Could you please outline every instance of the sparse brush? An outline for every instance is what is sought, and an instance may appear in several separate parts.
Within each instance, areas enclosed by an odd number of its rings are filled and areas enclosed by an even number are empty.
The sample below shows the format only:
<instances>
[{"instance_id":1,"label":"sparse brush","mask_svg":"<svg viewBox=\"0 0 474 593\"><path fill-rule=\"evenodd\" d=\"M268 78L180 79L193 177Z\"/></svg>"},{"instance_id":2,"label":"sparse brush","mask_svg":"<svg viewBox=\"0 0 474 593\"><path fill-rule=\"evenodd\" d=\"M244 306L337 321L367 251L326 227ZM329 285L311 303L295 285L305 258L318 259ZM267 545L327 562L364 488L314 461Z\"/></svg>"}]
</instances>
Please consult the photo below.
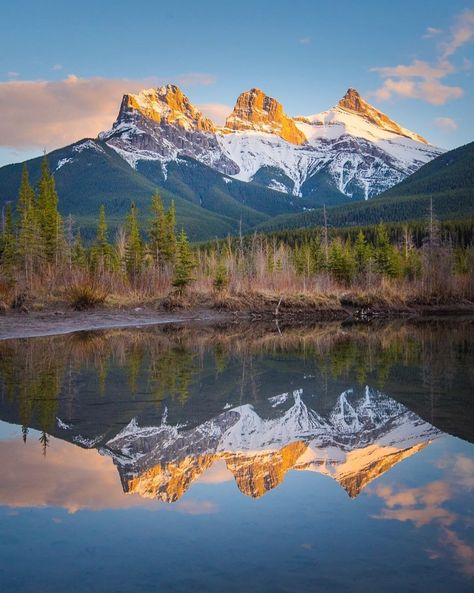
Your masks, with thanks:
<instances>
[{"instance_id":1,"label":"sparse brush","mask_svg":"<svg viewBox=\"0 0 474 593\"><path fill-rule=\"evenodd\" d=\"M108 295L107 291L103 287L99 286L92 280L85 280L70 287L67 292L67 297L70 304L73 309L79 311L83 311L104 303Z\"/></svg>"},{"instance_id":2,"label":"sparse brush","mask_svg":"<svg viewBox=\"0 0 474 593\"><path fill-rule=\"evenodd\" d=\"M0 314L5 314L9 308L9 304L12 300L14 292L11 284L0 278Z\"/></svg>"}]
</instances>

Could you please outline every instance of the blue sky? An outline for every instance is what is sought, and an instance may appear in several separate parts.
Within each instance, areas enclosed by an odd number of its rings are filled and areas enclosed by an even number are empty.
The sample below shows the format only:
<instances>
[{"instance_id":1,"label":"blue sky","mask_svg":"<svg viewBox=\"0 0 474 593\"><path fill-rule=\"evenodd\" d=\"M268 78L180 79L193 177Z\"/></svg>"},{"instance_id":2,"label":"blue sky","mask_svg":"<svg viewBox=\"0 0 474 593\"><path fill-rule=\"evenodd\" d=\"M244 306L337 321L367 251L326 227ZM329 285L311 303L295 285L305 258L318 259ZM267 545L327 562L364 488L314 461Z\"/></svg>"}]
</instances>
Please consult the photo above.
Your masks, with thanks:
<instances>
[{"instance_id":1,"label":"blue sky","mask_svg":"<svg viewBox=\"0 0 474 593\"><path fill-rule=\"evenodd\" d=\"M282 102L289 115L316 113L335 104L349 86L357 88L366 99L401 124L425 136L435 144L449 148L473 141L474 120L473 99L474 7L471 1L399 1L386 4L376 0L327 2L299 0L271 2L240 0L237 4L211 0L168 2L142 0L138 3L108 0L72 2L53 0L20 0L2 4L0 15L0 113L0 164L21 160L100 131L112 124L123 92L170 81L180 84L193 103L203 106L208 113L222 114L233 105L239 93L255 85Z\"/></svg>"}]
</instances>

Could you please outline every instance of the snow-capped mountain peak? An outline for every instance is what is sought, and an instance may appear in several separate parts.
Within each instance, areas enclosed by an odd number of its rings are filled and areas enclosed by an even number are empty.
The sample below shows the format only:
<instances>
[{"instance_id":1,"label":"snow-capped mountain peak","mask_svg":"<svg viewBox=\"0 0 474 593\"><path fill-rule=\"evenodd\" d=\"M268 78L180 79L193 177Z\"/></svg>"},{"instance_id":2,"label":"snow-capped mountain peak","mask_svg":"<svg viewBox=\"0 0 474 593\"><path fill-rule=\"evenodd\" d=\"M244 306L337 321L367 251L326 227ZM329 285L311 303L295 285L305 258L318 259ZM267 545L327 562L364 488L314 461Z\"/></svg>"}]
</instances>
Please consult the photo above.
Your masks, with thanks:
<instances>
[{"instance_id":1,"label":"snow-capped mountain peak","mask_svg":"<svg viewBox=\"0 0 474 593\"><path fill-rule=\"evenodd\" d=\"M189 130L196 130L208 132L215 132L215 127L211 120L204 116L189 100L176 85L169 84L155 89L154 88L142 90L137 94L128 94L123 97L118 119L122 121L138 114L159 124L171 124Z\"/></svg>"},{"instance_id":2,"label":"snow-capped mountain peak","mask_svg":"<svg viewBox=\"0 0 474 593\"><path fill-rule=\"evenodd\" d=\"M349 88L343 98L338 102L337 107L341 110L356 114L382 129L403 136L410 138L421 143L428 144L427 140L421 136L402 127L392 120L382 112L378 110L365 101L355 89Z\"/></svg>"},{"instance_id":3,"label":"snow-capped mountain peak","mask_svg":"<svg viewBox=\"0 0 474 593\"><path fill-rule=\"evenodd\" d=\"M421 136L404 128L365 101L356 90L350 88L338 104L326 111L311 116L289 117L280 103L256 87L241 93L224 127L219 128L196 107L176 85L168 85L124 96L118 117L110 130L98 135L133 167L140 167L140 161L156 161L159 168L165 170L166 164L183 156L190 157L224 174L246 182L254 182L285 193L301 196L318 204L334 199L367 199L391 187L443 152L430 144Z\"/></svg>"}]
</instances>

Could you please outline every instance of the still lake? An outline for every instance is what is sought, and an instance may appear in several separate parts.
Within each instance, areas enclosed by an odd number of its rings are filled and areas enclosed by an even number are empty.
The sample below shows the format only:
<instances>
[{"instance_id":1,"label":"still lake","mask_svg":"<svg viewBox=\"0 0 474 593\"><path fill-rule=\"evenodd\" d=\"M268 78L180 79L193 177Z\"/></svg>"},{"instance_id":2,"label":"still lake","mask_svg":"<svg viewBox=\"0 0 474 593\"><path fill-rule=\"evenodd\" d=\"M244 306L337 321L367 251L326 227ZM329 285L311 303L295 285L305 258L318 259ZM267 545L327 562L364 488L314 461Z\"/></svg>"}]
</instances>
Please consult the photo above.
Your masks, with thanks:
<instances>
[{"instance_id":1,"label":"still lake","mask_svg":"<svg viewBox=\"0 0 474 593\"><path fill-rule=\"evenodd\" d=\"M270 324L129 328L0 342L0 593L151 592L368 592L465 592L474 590L474 321L461 320L359 325L325 324L283 327Z\"/></svg>"}]
</instances>

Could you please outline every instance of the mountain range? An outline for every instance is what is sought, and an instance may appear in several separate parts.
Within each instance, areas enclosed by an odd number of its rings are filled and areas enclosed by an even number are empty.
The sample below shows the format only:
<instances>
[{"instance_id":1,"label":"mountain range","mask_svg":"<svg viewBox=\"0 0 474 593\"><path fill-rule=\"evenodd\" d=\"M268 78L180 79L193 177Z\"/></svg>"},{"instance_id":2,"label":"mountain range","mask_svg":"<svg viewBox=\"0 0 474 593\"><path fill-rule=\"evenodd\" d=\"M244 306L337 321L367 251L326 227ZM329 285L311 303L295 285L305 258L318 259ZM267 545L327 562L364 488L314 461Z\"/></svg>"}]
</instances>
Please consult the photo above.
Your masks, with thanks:
<instances>
[{"instance_id":1,"label":"mountain range","mask_svg":"<svg viewBox=\"0 0 474 593\"><path fill-rule=\"evenodd\" d=\"M311 471L332 477L353 497L357 496L366 485L397 463L419 451L442 433L397 402L367 386L361 394L351 389L340 395L333 409L322 414L304 402L302 390L276 395L269 400L273 413L261 417L262 411L248 404L222 410L219 415L193 428L168 424L165 413L160 426L139 426L134 419L118 434L98 450L103 454L111 455L118 469L125 492L133 492L149 498L158 498L166 502L175 502L203 472L218 461L224 461L242 493L256 499L280 484L288 470Z\"/></svg>"},{"instance_id":2,"label":"mountain range","mask_svg":"<svg viewBox=\"0 0 474 593\"><path fill-rule=\"evenodd\" d=\"M99 206L103 203L112 226L120 223L133 199L144 217L148 215L150 194L158 188L166 204L175 199L179 224L185 225L192 239L201 239L243 231L248 232L259 226L270 224L275 216L303 213L323 205L352 209L356 202L368 200L395 186L444 152L417 134L401 126L366 102L355 89L350 88L339 102L328 110L313 115L290 117L278 101L257 88L241 93L223 126L218 126L207 117L174 84L124 95L117 118L112 127L94 139L85 139L50 153L48 158L55 177L63 214L72 213L86 233L92 233ZM14 199L17 193L22 164L15 164L0 168L0 202ZM38 181L41 159L27 161L33 183Z\"/></svg>"},{"instance_id":3,"label":"mountain range","mask_svg":"<svg viewBox=\"0 0 474 593\"><path fill-rule=\"evenodd\" d=\"M254 182L290 195L314 199L323 190L325 194L356 199L371 197L392 186L442 152L420 136L403 128L364 101L356 90L350 88L335 107L319 114L292 118L287 115L279 102L255 88L240 94L223 127L218 127L201 113L175 85L142 91L136 95L125 95L116 121L110 130L98 136L112 147L137 170L143 170L144 162L157 164L165 182L168 163L174 162L181 156L188 156L227 176L228 183L235 179L247 182Z\"/></svg>"},{"instance_id":4,"label":"mountain range","mask_svg":"<svg viewBox=\"0 0 474 593\"><path fill-rule=\"evenodd\" d=\"M274 328L250 325L148 327L77 333L28 341L6 340L0 343L0 409L0 420L18 425L19 438L38 438L27 429L35 429L44 435L45 455L48 435L109 457L117 468L124 491L175 502L203 472L219 461L244 494L257 498L280 484L289 470L319 473L336 480L351 496L357 496L366 485L403 460L425 448L434 439L445 433L473 443L472 400L470 392L469 339L470 325L452 321L441 324L424 323L379 325L376 332L351 324L285 328L281 334Z\"/></svg>"},{"instance_id":5,"label":"mountain range","mask_svg":"<svg viewBox=\"0 0 474 593\"><path fill-rule=\"evenodd\" d=\"M72 412L69 401L60 405L55 424L50 430L54 436L82 448L95 450L101 455L110 457L117 469L124 492L170 503L178 501L196 480L216 463L224 463L242 493L253 498L259 498L282 483L287 473L292 470L317 473L335 479L351 498L358 496L365 486L405 459L419 452L444 433L411 410L382 392L369 386L349 388L330 398L315 396L308 384L299 388L248 403L237 404L214 402L215 411L199 409L199 415L187 415L187 420L176 420L176 412L183 417L183 405L164 407L160 416L148 412L142 402L133 404L135 409L142 411L132 417L125 401L115 402L113 415L105 424L102 418L96 418L81 402ZM3 405L1 417L15 422L19 420Z\"/></svg>"}]
</instances>

